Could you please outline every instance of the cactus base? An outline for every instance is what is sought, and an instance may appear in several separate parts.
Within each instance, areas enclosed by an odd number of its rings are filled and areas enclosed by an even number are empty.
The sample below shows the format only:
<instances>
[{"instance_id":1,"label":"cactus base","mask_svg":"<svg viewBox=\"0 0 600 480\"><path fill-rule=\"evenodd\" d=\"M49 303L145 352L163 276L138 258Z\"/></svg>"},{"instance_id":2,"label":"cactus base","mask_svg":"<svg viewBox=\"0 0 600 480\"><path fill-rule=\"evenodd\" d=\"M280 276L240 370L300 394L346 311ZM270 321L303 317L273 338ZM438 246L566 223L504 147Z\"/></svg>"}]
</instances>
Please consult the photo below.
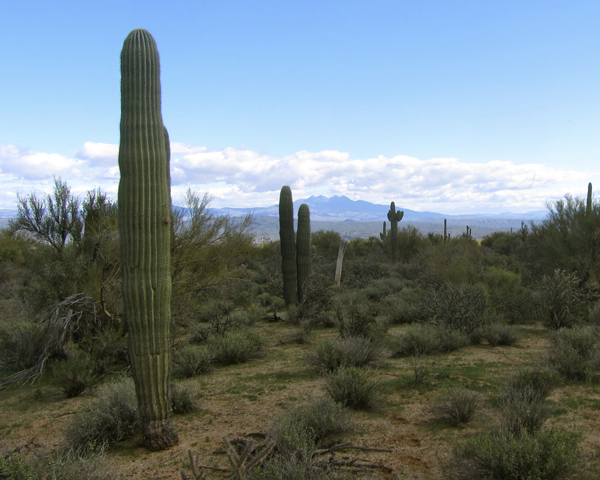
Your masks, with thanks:
<instances>
[{"instance_id":1,"label":"cactus base","mask_svg":"<svg viewBox=\"0 0 600 480\"><path fill-rule=\"evenodd\" d=\"M159 451L168 449L179 444L179 438L177 433L172 426L169 419L163 420L149 421L142 421L144 445L151 451Z\"/></svg>"}]
</instances>

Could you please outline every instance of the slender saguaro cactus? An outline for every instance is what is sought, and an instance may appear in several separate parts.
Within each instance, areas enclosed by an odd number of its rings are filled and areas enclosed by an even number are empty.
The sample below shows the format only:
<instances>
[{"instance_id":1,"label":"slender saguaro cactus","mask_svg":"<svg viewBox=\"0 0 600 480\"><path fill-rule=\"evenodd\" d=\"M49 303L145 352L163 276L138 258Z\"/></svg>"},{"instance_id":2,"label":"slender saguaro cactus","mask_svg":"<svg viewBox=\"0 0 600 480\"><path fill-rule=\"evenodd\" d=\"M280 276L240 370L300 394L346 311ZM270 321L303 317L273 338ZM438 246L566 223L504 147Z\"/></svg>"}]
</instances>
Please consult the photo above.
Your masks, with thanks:
<instances>
[{"instance_id":1,"label":"slender saguaro cactus","mask_svg":"<svg viewBox=\"0 0 600 480\"><path fill-rule=\"evenodd\" d=\"M129 334L129 354L142 422L142 429L145 445L152 450L166 449L179 443L178 437L169 420L170 406L170 357L169 334L171 287L170 268L171 213L168 135L162 121L159 57L155 41L146 30L136 29L131 32L125 40L121 54L121 109L119 163L121 177L118 194L118 209L123 279L123 298Z\"/></svg>"},{"instance_id":2,"label":"slender saguaro cactus","mask_svg":"<svg viewBox=\"0 0 600 480\"><path fill-rule=\"evenodd\" d=\"M395 203L391 201L390 209L387 215L387 217L391 224L391 238L392 260L393 263L396 263L398 259L398 223L402 220L404 213L403 211L396 212L395 207Z\"/></svg>"},{"instance_id":3,"label":"slender saguaro cactus","mask_svg":"<svg viewBox=\"0 0 600 480\"><path fill-rule=\"evenodd\" d=\"M383 231L384 232L380 233L380 238L382 242L386 242L385 241L387 234L386 227L386 223L384 220L383 225Z\"/></svg>"},{"instance_id":4,"label":"slender saguaro cactus","mask_svg":"<svg viewBox=\"0 0 600 480\"><path fill-rule=\"evenodd\" d=\"M297 284L296 261L296 253L295 238L293 216L293 208L292 193L289 186L283 186L280 193L279 212L280 234L280 238L282 262L282 269L284 289L284 299L287 307L297 304Z\"/></svg>"},{"instance_id":5,"label":"slender saguaro cactus","mask_svg":"<svg viewBox=\"0 0 600 480\"><path fill-rule=\"evenodd\" d=\"M298 228L296 242L296 250L298 299L299 303L303 301L304 286L307 279L310 275L312 266L311 243L311 237L310 214L309 208L307 204L302 204L299 209L298 214Z\"/></svg>"},{"instance_id":6,"label":"slender saguaro cactus","mask_svg":"<svg viewBox=\"0 0 600 480\"><path fill-rule=\"evenodd\" d=\"M447 235L447 221L448 220L444 219L444 235L443 233L444 242L446 242L448 238Z\"/></svg>"},{"instance_id":7,"label":"slender saguaro cactus","mask_svg":"<svg viewBox=\"0 0 600 480\"><path fill-rule=\"evenodd\" d=\"M587 199L586 206L586 215L590 215L592 211L592 185L591 181L588 185Z\"/></svg>"}]
</instances>

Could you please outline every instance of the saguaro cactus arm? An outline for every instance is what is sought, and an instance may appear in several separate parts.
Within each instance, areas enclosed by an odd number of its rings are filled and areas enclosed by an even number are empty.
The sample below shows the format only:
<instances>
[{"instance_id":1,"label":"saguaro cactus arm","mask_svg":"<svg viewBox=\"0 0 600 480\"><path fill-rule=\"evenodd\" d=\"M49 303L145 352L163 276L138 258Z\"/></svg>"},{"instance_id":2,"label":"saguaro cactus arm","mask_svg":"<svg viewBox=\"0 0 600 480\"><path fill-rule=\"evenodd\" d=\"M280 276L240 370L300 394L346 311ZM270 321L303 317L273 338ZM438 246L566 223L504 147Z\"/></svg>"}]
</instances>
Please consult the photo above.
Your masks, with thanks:
<instances>
[{"instance_id":1,"label":"saguaro cactus arm","mask_svg":"<svg viewBox=\"0 0 600 480\"><path fill-rule=\"evenodd\" d=\"M119 158L120 178L118 197L119 226L123 277L123 297L129 333L129 354L142 422L142 431L146 446L152 450L161 450L177 444L179 438L169 422L170 404L170 355L169 334L171 287L170 268L171 212L168 135L162 121L159 58L155 41L146 30L136 29L129 34L124 43L121 55L121 112Z\"/></svg>"}]
</instances>

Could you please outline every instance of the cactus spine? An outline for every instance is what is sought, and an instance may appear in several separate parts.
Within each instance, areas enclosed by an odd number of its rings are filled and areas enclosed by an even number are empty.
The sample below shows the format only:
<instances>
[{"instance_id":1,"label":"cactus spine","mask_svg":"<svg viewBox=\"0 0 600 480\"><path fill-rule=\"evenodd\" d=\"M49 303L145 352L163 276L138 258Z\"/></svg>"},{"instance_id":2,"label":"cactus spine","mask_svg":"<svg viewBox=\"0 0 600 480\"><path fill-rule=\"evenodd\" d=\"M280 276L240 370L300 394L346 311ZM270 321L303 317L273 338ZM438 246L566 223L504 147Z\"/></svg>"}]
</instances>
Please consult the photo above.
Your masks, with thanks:
<instances>
[{"instance_id":1,"label":"cactus spine","mask_svg":"<svg viewBox=\"0 0 600 480\"><path fill-rule=\"evenodd\" d=\"M591 181L588 185L587 199L586 204L586 215L590 215L592 211L592 185Z\"/></svg>"},{"instance_id":2,"label":"cactus spine","mask_svg":"<svg viewBox=\"0 0 600 480\"><path fill-rule=\"evenodd\" d=\"M398 259L398 223L402 220L404 213L403 211L396 212L395 203L391 202L389 211L387 217L391 224L391 239L392 261L395 265Z\"/></svg>"},{"instance_id":3,"label":"cactus spine","mask_svg":"<svg viewBox=\"0 0 600 480\"><path fill-rule=\"evenodd\" d=\"M121 112L119 157L120 179L118 195L118 209L123 279L123 297L129 334L129 357L136 389L145 445L152 450L162 450L178 444L178 437L169 420L170 406L170 357L169 334L171 285L170 270L171 210L168 137L162 120L159 57L155 41L147 31L136 28L125 39L121 55Z\"/></svg>"},{"instance_id":4,"label":"cactus spine","mask_svg":"<svg viewBox=\"0 0 600 480\"><path fill-rule=\"evenodd\" d=\"M312 264L311 245L311 237L310 214L308 205L302 204L299 209L298 214L298 228L296 242L297 279L298 297L298 301L302 303L305 283L311 273Z\"/></svg>"},{"instance_id":5,"label":"cactus spine","mask_svg":"<svg viewBox=\"0 0 600 480\"><path fill-rule=\"evenodd\" d=\"M297 284L296 261L296 251L294 227L292 193L289 186L283 186L280 193L279 210L280 236L284 293L284 299L287 307L297 304Z\"/></svg>"}]
</instances>

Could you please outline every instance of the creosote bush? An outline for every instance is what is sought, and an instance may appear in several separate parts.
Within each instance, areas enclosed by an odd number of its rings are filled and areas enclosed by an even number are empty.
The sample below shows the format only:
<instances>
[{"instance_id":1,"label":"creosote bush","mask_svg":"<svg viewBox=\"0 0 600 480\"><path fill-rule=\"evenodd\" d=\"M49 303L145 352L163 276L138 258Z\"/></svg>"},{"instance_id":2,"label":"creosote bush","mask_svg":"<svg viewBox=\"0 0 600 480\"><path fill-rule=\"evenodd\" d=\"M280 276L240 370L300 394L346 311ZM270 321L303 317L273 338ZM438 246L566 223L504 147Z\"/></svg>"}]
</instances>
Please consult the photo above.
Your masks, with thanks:
<instances>
[{"instance_id":1,"label":"creosote bush","mask_svg":"<svg viewBox=\"0 0 600 480\"><path fill-rule=\"evenodd\" d=\"M577 473L579 446L582 435L557 428L547 428L530 433L525 430L518 434L509 431L495 430L478 435L457 446L453 453L454 457L447 471L448 478L455 480L519 479L527 480L567 480Z\"/></svg>"},{"instance_id":2,"label":"creosote bush","mask_svg":"<svg viewBox=\"0 0 600 480\"><path fill-rule=\"evenodd\" d=\"M197 394L194 388L188 385L184 385L180 383L171 383L171 403L173 414L186 414L194 411L197 407L197 403L195 399Z\"/></svg>"},{"instance_id":3,"label":"creosote bush","mask_svg":"<svg viewBox=\"0 0 600 480\"><path fill-rule=\"evenodd\" d=\"M184 377L188 378L213 371L213 355L206 346L188 345L173 351L172 360L174 367L174 371Z\"/></svg>"},{"instance_id":4,"label":"creosote bush","mask_svg":"<svg viewBox=\"0 0 600 480\"><path fill-rule=\"evenodd\" d=\"M228 365L244 363L253 358L259 357L262 353L265 341L259 334L249 329L232 330L221 336L212 337L209 343L209 351L215 363L223 365Z\"/></svg>"},{"instance_id":5,"label":"creosote bush","mask_svg":"<svg viewBox=\"0 0 600 480\"><path fill-rule=\"evenodd\" d=\"M341 405L328 397L319 398L308 404L292 407L276 419L269 433L276 445L276 449L279 456L285 459L296 458L300 460L309 460L313 451L322 447L325 441L332 437L352 431L353 427L347 410Z\"/></svg>"},{"instance_id":6,"label":"creosote bush","mask_svg":"<svg viewBox=\"0 0 600 480\"><path fill-rule=\"evenodd\" d=\"M406 333L392 342L392 355L395 357L404 357L416 355L425 355L442 352L447 353L461 348L469 344L470 340L468 336L460 331L444 329L430 324L419 324L411 327Z\"/></svg>"},{"instance_id":7,"label":"creosote bush","mask_svg":"<svg viewBox=\"0 0 600 480\"><path fill-rule=\"evenodd\" d=\"M555 369L565 380L578 381L585 381L590 380L593 374L598 368L600 352L600 334L596 329L590 328L580 328L578 329L562 329L556 332L553 337L553 343L549 353L548 362L551 368Z\"/></svg>"},{"instance_id":8,"label":"creosote bush","mask_svg":"<svg viewBox=\"0 0 600 480\"><path fill-rule=\"evenodd\" d=\"M472 419L481 403L482 398L480 393L470 390L462 388L457 388L441 393L436 399L431 407L431 412L435 415L447 418L453 426L467 423Z\"/></svg>"},{"instance_id":9,"label":"creosote bush","mask_svg":"<svg viewBox=\"0 0 600 480\"><path fill-rule=\"evenodd\" d=\"M380 385L378 381L373 379L373 375L371 370L352 367L338 369L334 372L327 374L325 378L325 389L328 394L334 401L354 410L374 410L380 398Z\"/></svg>"},{"instance_id":10,"label":"creosote bush","mask_svg":"<svg viewBox=\"0 0 600 480\"><path fill-rule=\"evenodd\" d=\"M111 448L121 441L133 437L140 430L140 419L134 385L131 379L104 385L98 389L98 395L97 399L79 410L66 429L65 434L67 448L72 451L74 455L83 456L95 453L101 453Z\"/></svg>"},{"instance_id":11,"label":"creosote bush","mask_svg":"<svg viewBox=\"0 0 600 480\"><path fill-rule=\"evenodd\" d=\"M338 369L348 367L358 367L377 366L383 359L385 353L381 344L367 338L361 337L349 337L345 338L326 339L315 345L314 349L308 357L309 364L321 372L332 372Z\"/></svg>"},{"instance_id":12,"label":"creosote bush","mask_svg":"<svg viewBox=\"0 0 600 480\"><path fill-rule=\"evenodd\" d=\"M495 323L487 326L483 331L483 336L491 346L508 346L516 344L518 341L517 333L515 328L509 325Z\"/></svg>"}]
</instances>

